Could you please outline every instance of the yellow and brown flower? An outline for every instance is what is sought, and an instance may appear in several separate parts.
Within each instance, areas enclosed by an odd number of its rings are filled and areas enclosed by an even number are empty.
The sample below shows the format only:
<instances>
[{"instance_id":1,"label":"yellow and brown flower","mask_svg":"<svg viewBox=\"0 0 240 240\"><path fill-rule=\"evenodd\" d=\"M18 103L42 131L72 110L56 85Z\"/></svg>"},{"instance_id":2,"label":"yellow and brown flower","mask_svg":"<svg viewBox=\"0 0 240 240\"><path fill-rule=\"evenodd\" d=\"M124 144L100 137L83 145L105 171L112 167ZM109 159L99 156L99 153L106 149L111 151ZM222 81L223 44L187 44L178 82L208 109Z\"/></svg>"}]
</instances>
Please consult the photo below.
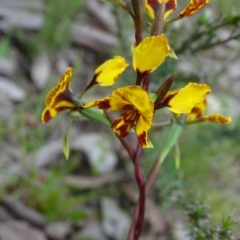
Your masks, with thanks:
<instances>
[{"instance_id":1,"label":"yellow and brown flower","mask_svg":"<svg viewBox=\"0 0 240 240\"><path fill-rule=\"evenodd\" d=\"M77 108L77 106L74 100L74 97L76 97L73 93L70 86L70 82L72 75L72 70L71 68L67 68L66 72L64 74L60 79L57 84L57 86L52 89L48 94L45 100L45 108L42 113L41 117L42 123L46 123L52 119L54 117L60 112L67 109L73 110Z\"/></svg>"},{"instance_id":2,"label":"yellow and brown flower","mask_svg":"<svg viewBox=\"0 0 240 240\"><path fill-rule=\"evenodd\" d=\"M87 108L95 106L99 108L104 110L123 111L123 113L112 123L112 128L117 135L121 137L125 137L130 131L132 127L134 127L138 138L140 143L143 148L152 147L152 146L147 136L147 133L150 128L152 124L153 115L154 111L154 105L147 92L140 87L135 85L119 88L112 92L112 95L101 99L100 100L91 102L85 105L84 108Z\"/></svg>"}]
</instances>

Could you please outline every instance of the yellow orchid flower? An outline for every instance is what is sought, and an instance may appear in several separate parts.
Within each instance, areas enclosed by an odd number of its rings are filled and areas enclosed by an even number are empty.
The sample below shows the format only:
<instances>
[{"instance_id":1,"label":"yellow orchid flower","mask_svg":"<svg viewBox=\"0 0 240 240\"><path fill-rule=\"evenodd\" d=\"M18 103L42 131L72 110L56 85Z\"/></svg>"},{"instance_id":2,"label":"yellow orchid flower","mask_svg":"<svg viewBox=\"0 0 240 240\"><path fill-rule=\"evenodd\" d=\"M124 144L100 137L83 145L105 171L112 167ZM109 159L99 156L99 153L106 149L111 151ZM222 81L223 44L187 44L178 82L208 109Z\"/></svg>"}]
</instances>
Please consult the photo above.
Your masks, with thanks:
<instances>
[{"instance_id":1,"label":"yellow orchid flower","mask_svg":"<svg viewBox=\"0 0 240 240\"><path fill-rule=\"evenodd\" d=\"M200 10L207 4L211 1L209 0L191 0L187 6L183 9L177 18L183 18L188 17L194 14ZM156 15L159 10L163 0L147 0L145 6L146 9L152 19L154 19ZM176 9L177 5L177 0L165 0L165 12L164 19L165 19Z\"/></svg>"},{"instance_id":2,"label":"yellow orchid flower","mask_svg":"<svg viewBox=\"0 0 240 240\"><path fill-rule=\"evenodd\" d=\"M79 97L73 93L70 86L70 82L72 75L73 70L69 67L60 79L57 84L48 94L45 100L45 107L42 113L41 117L42 123L46 123L54 117L60 112L64 110L76 110L80 107L78 101ZM116 79L121 75L128 65L125 60L125 59L119 56L116 56L112 59L108 60L101 65L95 70L94 75L92 80L83 92L84 92L94 85L98 84L102 86L109 86L115 83Z\"/></svg>"},{"instance_id":3,"label":"yellow orchid flower","mask_svg":"<svg viewBox=\"0 0 240 240\"><path fill-rule=\"evenodd\" d=\"M220 114L216 113L209 115L205 116L204 113L206 109L207 105L207 102L205 98L203 101L194 106L194 107L190 113L187 118L187 122L189 122L199 120L207 121L212 122L224 124L228 124L232 121L230 117L226 117Z\"/></svg>"},{"instance_id":4,"label":"yellow orchid flower","mask_svg":"<svg viewBox=\"0 0 240 240\"><path fill-rule=\"evenodd\" d=\"M153 147L148 139L147 133L150 128L152 124L153 115L154 111L154 105L147 92L140 87L135 85L119 88L112 92L112 95L101 99L97 101L91 102L82 107L87 108L95 106L101 109L105 110L124 111L112 124L112 128L116 134L121 137L125 137L129 133L131 128L134 127L138 138L141 145L144 148Z\"/></svg>"},{"instance_id":5,"label":"yellow orchid flower","mask_svg":"<svg viewBox=\"0 0 240 240\"><path fill-rule=\"evenodd\" d=\"M177 114L189 114L196 105L204 100L206 96L206 94L210 92L211 90L209 86L205 84L191 83L190 83L184 87L177 90L171 91L168 92L160 103L156 104L155 105L155 109L166 107L171 111Z\"/></svg>"}]
</instances>

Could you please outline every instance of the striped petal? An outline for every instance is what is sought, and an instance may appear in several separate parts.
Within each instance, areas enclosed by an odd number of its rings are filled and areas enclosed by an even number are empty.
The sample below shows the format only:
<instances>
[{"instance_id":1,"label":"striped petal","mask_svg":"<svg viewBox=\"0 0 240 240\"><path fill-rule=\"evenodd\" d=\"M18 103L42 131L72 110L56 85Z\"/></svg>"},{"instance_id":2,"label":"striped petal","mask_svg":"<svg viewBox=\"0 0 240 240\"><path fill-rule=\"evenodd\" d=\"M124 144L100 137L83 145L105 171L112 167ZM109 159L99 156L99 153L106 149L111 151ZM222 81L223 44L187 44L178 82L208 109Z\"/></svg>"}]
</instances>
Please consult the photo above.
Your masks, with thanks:
<instances>
[{"instance_id":1,"label":"striped petal","mask_svg":"<svg viewBox=\"0 0 240 240\"><path fill-rule=\"evenodd\" d=\"M64 74L60 79L56 87L53 88L48 94L45 100L45 104L46 106L42 113L41 117L42 123L46 123L52 119L54 117L60 112L67 109L73 109L77 107L75 103L74 102L74 95L70 87L70 81L72 74L72 70L71 68L67 68L66 72Z\"/></svg>"},{"instance_id":2,"label":"striped petal","mask_svg":"<svg viewBox=\"0 0 240 240\"><path fill-rule=\"evenodd\" d=\"M204 6L210 2L210 0L191 0L190 2L183 11L182 10L179 16L181 18L189 17L190 16L194 14L204 7Z\"/></svg>"}]
</instances>

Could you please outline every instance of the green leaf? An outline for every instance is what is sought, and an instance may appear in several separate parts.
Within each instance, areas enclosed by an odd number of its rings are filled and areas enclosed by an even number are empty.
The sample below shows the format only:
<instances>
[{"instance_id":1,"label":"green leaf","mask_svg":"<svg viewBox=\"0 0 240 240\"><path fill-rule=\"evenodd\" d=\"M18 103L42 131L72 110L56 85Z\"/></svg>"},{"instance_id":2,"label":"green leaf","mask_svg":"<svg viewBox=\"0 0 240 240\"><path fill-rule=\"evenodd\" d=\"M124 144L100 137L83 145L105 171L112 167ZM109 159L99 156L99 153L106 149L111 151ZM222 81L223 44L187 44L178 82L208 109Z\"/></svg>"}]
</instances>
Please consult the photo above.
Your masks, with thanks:
<instances>
[{"instance_id":1,"label":"green leaf","mask_svg":"<svg viewBox=\"0 0 240 240\"><path fill-rule=\"evenodd\" d=\"M160 155L161 163L163 162L169 153L172 148L178 141L182 133L184 128L182 123L178 122L175 122L171 127L169 134L166 140L162 151Z\"/></svg>"},{"instance_id":2,"label":"green leaf","mask_svg":"<svg viewBox=\"0 0 240 240\"><path fill-rule=\"evenodd\" d=\"M174 59L178 59L177 55L175 53L171 47L170 51L169 56L170 57Z\"/></svg>"},{"instance_id":3,"label":"green leaf","mask_svg":"<svg viewBox=\"0 0 240 240\"><path fill-rule=\"evenodd\" d=\"M70 151L69 148L70 150L69 145L69 139L70 129L72 121L72 119L70 118L68 118L67 126L65 132L62 142L62 144L63 152L67 160L69 159L69 153Z\"/></svg>"},{"instance_id":4,"label":"green leaf","mask_svg":"<svg viewBox=\"0 0 240 240\"><path fill-rule=\"evenodd\" d=\"M107 118L102 110L89 108L90 109L84 109L80 110L79 114L80 113L83 116L89 119L103 124L107 126L111 126L111 124L109 120Z\"/></svg>"}]
</instances>

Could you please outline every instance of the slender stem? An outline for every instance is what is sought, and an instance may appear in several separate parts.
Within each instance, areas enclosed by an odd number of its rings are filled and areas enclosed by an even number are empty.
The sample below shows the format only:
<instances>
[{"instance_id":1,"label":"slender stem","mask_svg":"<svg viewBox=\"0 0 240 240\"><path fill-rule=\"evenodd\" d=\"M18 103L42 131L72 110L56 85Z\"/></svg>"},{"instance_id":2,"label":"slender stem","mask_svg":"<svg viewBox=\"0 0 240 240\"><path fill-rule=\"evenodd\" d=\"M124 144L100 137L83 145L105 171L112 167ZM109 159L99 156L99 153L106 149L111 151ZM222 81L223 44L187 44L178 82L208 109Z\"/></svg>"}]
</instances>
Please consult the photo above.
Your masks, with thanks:
<instances>
[{"instance_id":1,"label":"slender stem","mask_svg":"<svg viewBox=\"0 0 240 240\"><path fill-rule=\"evenodd\" d=\"M137 240L140 236L142 229L144 220L145 208L145 181L141 171L140 163L139 162L141 151L141 146L139 142L138 144L134 160L135 174L135 178L138 185L139 191L139 199L136 207L133 214L131 226L128 235L128 240Z\"/></svg>"},{"instance_id":2,"label":"slender stem","mask_svg":"<svg viewBox=\"0 0 240 240\"><path fill-rule=\"evenodd\" d=\"M127 4L123 4L125 5L121 5L122 8L129 13L133 20L133 22L135 17L133 13Z\"/></svg>"},{"instance_id":3,"label":"slender stem","mask_svg":"<svg viewBox=\"0 0 240 240\"><path fill-rule=\"evenodd\" d=\"M143 78L143 74L137 70L137 77L135 83L135 85L139 85L140 86Z\"/></svg>"},{"instance_id":4,"label":"slender stem","mask_svg":"<svg viewBox=\"0 0 240 240\"><path fill-rule=\"evenodd\" d=\"M143 79L143 89L148 92L149 85L150 81L150 73L147 73L145 77Z\"/></svg>"},{"instance_id":5,"label":"slender stem","mask_svg":"<svg viewBox=\"0 0 240 240\"><path fill-rule=\"evenodd\" d=\"M145 197L143 198L146 198L149 193L154 182L156 178L158 173L161 166L161 162L160 159L157 159L155 162L154 166L151 169L149 174L148 175L145 185ZM129 232L128 239L129 240L135 239L133 237L134 225L134 220L135 222L137 218L138 219L140 207L140 201L138 201L137 205L134 210L133 217L133 221Z\"/></svg>"},{"instance_id":6,"label":"slender stem","mask_svg":"<svg viewBox=\"0 0 240 240\"><path fill-rule=\"evenodd\" d=\"M219 45L224 44L231 40L234 40L240 38L240 33L232 36L229 36L226 38L222 40L219 40L211 43L205 44L207 43L203 43L199 45L194 48L190 48L190 50L194 52L196 51L203 50Z\"/></svg>"},{"instance_id":7,"label":"slender stem","mask_svg":"<svg viewBox=\"0 0 240 240\"><path fill-rule=\"evenodd\" d=\"M145 181L141 170L140 161L139 162L140 158L141 150L142 149L140 143L138 143L138 144L134 161L135 161L135 177L138 184L139 190L139 205L138 220L136 224L135 233L134 235L136 240L139 238L142 230L144 220L145 208Z\"/></svg>"},{"instance_id":8,"label":"slender stem","mask_svg":"<svg viewBox=\"0 0 240 240\"><path fill-rule=\"evenodd\" d=\"M145 5L145 0L131 0L132 2L133 9L134 13L134 19L135 31L135 35L136 47L142 40L143 22L144 17Z\"/></svg>"},{"instance_id":9,"label":"slender stem","mask_svg":"<svg viewBox=\"0 0 240 240\"><path fill-rule=\"evenodd\" d=\"M165 9L166 5L165 7L165 1L162 1L161 6L160 4L160 8L157 13L157 14L154 19L151 29L150 35L152 36L156 36L161 34L162 32L163 34L164 26L164 21Z\"/></svg>"}]
</instances>

